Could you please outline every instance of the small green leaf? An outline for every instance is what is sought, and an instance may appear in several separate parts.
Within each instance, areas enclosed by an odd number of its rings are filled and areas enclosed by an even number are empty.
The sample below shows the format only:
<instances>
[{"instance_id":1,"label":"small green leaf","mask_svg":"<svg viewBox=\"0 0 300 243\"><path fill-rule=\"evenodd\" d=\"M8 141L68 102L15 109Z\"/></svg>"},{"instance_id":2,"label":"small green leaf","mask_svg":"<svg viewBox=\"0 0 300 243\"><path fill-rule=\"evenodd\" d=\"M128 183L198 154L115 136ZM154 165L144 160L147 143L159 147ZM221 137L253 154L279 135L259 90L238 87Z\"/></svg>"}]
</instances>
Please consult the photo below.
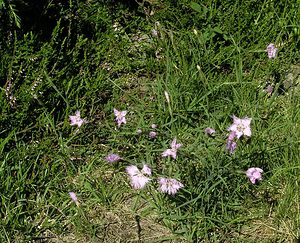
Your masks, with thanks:
<instances>
[{"instance_id":1,"label":"small green leaf","mask_svg":"<svg viewBox=\"0 0 300 243\"><path fill-rule=\"evenodd\" d=\"M196 11L200 13L204 12L203 11L203 10L202 6L197 3L193 2L191 2L191 8Z\"/></svg>"}]
</instances>

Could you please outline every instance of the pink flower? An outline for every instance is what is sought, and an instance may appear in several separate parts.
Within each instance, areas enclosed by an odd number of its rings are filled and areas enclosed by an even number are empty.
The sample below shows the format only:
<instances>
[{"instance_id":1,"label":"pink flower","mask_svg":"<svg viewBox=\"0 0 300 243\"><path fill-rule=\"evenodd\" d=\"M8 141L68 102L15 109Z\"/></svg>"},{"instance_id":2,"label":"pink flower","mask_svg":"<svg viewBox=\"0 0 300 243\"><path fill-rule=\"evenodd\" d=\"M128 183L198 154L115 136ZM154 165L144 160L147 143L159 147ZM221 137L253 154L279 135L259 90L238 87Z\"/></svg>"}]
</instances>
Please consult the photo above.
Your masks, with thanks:
<instances>
[{"instance_id":1,"label":"pink flower","mask_svg":"<svg viewBox=\"0 0 300 243\"><path fill-rule=\"evenodd\" d=\"M270 59L275 58L278 50L273 43L270 43L267 47L268 58Z\"/></svg>"},{"instance_id":2,"label":"pink flower","mask_svg":"<svg viewBox=\"0 0 300 243\"><path fill-rule=\"evenodd\" d=\"M238 139L242 136L244 135L250 137L251 135L251 131L250 124L252 119L250 118L244 117L246 118L241 119L234 116L233 117L233 123L228 129L229 131L234 132L235 132L235 135L237 138Z\"/></svg>"},{"instance_id":3,"label":"pink flower","mask_svg":"<svg viewBox=\"0 0 300 243\"><path fill-rule=\"evenodd\" d=\"M114 113L116 117L116 121L118 125L119 128L122 123L126 124L126 121L125 116L127 113L127 111L119 111L115 109L114 108Z\"/></svg>"},{"instance_id":4,"label":"pink flower","mask_svg":"<svg viewBox=\"0 0 300 243\"><path fill-rule=\"evenodd\" d=\"M269 84L265 89L265 91L270 97L272 94L274 89L272 85Z\"/></svg>"},{"instance_id":5,"label":"pink flower","mask_svg":"<svg viewBox=\"0 0 300 243\"><path fill-rule=\"evenodd\" d=\"M134 189L141 189L145 187L145 186L151 179L145 175L151 176L151 168L146 165L144 165L142 170L140 171L136 166L132 165L125 168L130 178L131 184Z\"/></svg>"},{"instance_id":6,"label":"pink flower","mask_svg":"<svg viewBox=\"0 0 300 243\"><path fill-rule=\"evenodd\" d=\"M234 139L236 136L236 132L234 131L230 133L227 139L226 148L229 152L231 155L234 152L237 146L237 144L234 140Z\"/></svg>"},{"instance_id":7,"label":"pink flower","mask_svg":"<svg viewBox=\"0 0 300 243\"><path fill-rule=\"evenodd\" d=\"M263 170L261 168L253 167L254 168L250 168L246 171L246 175L250 180L253 185L254 184L258 181L262 180L262 176Z\"/></svg>"},{"instance_id":8,"label":"pink flower","mask_svg":"<svg viewBox=\"0 0 300 243\"><path fill-rule=\"evenodd\" d=\"M206 127L204 131L207 135L212 136L216 131L212 128L208 127L207 128Z\"/></svg>"},{"instance_id":9,"label":"pink flower","mask_svg":"<svg viewBox=\"0 0 300 243\"><path fill-rule=\"evenodd\" d=\"M180 188L184 187L184 185L175 179L167 178L159 178L159 183L160 185L159 190L164 193L166 193L170 195L173 195L177 193L177 192Z\"/></svg>"},{"instance_id":10,"label":"pink flower","mask_svg":"<svg viewBox=\"0 0 300 243\"><path fill-rule=\"evenodd\" d=\"M106 161L110 163L116 162L120 160L121 158L119 155L111 153L112 154L107 155L105 158Z\"/></svg>"},{"instance_id":11,"label":"pink flower","mask_svg":"<svg viewBox=\"0 0 300 243\"><path fill-rule=\"evenodd\" d=\"M232 139L233 141L236 136L236 133L237 132L233 131L229 134L228 139L228 140L232 141Z\"/></svg>"},{"instance_id":12,"label":"pink flower","mask_svg":"<svg viewBox=\"0 0 300 243\"><path fill-rule=\"evenodd\" d=\"M152 129L156 129L157 127L157 125L156 124L152 124L151 127Z\"/></svg>"},{"instance_id":13,"label":"pink flower","mask_svg":"<svg viewBox=\"0 0 300 243\"><path fill-rule=\"evenodd\" d=\"M75 116L69 116L70 121L71 121L70 125L72 126L77 125L78 127L82 127L80 126L84 123L86 123L86 120L85 119L81 119L80 116L80 111L77 110L75 113Z\"/></svg>"},{"instance_id":14,"label":"pink flower","mask_svg":"<svg viewBox=\"0 0 300 243\"><path fill-rule=\"evenodd\" d=\"M151 131L149 134L150 139L151 138L155 138L157 135L158 134L154 131Z\"/></svg>"},{"instance_id":15,"label":"pink flower","mask_svg":"<svg viewBox=\"0 0 300 243\"><path fill-rule=\"evenodd\" d=\"M76 194L73 192L69 192L69 194L73 202L78 206L79 206L79 204Z\"/></svg>"},{"instance_id":16,"label":"pink flower","mask_svg":"<svg viewBox=\"0 0 300 243\"><path fill-rule=\"evenodd\" d=\"M165 150L162 154L162 157L165 157L170 156L174 158L172 159L176 159L177 154L177 150L183 145L181 144L177 144L176 142L176 138L174 138L171 144L171 149L169 149Z\"/></svg>"},{"instance_id":17,"label":"pink flower","mask_svg":"<svg viewBox=\"0 0 300 243\"><path fill-rule=\"evenodd\" d=\"M231 154L234 152L237 147L237 143L234 141L228 139L226 144L226 148L229 152Z\"/></svg>"}]
</instances>

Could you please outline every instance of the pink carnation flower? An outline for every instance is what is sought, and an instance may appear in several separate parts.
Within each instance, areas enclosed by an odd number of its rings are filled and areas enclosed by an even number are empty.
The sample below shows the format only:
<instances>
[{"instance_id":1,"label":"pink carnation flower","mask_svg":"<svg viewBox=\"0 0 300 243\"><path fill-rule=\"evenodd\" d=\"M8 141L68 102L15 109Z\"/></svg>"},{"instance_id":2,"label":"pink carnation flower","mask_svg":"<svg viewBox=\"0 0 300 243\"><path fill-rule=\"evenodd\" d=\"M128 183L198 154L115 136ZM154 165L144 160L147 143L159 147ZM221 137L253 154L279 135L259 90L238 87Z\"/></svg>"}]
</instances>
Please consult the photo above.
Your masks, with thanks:
<instances>
[{"instance_id":1,"label":"pink carnation flower","mask_svg":"<svg viewBox=\"0 0 300 243\"><path fill-rule=\"evenodd\" d=\"M263 170L261 168L253 167L254 168L250 168L246 171L246 175L250 180L253 185L254 184L258 181L262 180L262 176Z\"/></svg>"},{"instance_id":2,"label":"pink carnation flower","mask_svg":"<svg viewBox=\"0 0 300 243\"><path fill-rule=\"evenodd\" d=\"M117 154L112 153L108 155L105 157L105 160L110 163L116 162L120 160L122 158Z\"/></svg>"},{"instance_id":3,"label":"pink carnation flower","mask_svg":"<svg viewBox=\"0 0 300 243\"><path fill-rule=\"evenodd\" d=\"M151 176L151 168L146 165L144 165L142 170L140 171L136 166L132 165L126 168L126 170L130 178L131 184L134 189L141 189L145 187L147 183L151 180L148 176Z\"/></svg>"},{"instance_id":4,"label":"pink carnation flower","mask_svg":"<svg viewBox=\"0 0 300 243\"><path fill-rule=\"evenodd\" d=\"M250 124L252 119L246 117L242 119L235 116L233 116L233 123L228 129L229 131L234 132L235 132L235 135L237 138L238 139L242 136L244 135L250 137L251 135L251 131Z\"/></svg>"},{"instance_id":5,"label":"pink carnation flower","mask_svg":"<svg viewBox=\"0 0 300 243\"><path fill-rule=\"evenodd\" d=\"M75 116L69 116L70 121L71 121L70 125L72 126L77 125L79 127L81 127L82 124L87 122L86 121L86 120L81 118L80 115L80 111L77 110L75 113Z\"/></svg>"},{"instance_id":6,"label":"pink carnation flower","mask_svg":"<svg viewBox=\"0 0 300 243\"><path fill-rule=\"evenodd\" d=\"M182 145L183 144L178 144L176 143L176 139L175 137L171 143L171 149L169 149L165 150L162 154L162 158L163 157L171 156L174 159L176 159L177 155L177 151Z\"/></svg>"},{"instance_id":7,"label":"pink carnation flower","mask_svg":"<svg viewBox=\"0 0 300 243\"><path fill-rule=\"evenodd\" d=\"M236 132L234 131L230 133L227 139L226 148L229 152L231 155L234 152L237 147L237 143L234 140L234 139L236 136Z\"/></svg>"},{"instance_id":8,"label":"pink carnation flower","mask_svg":"<svg viewBox=\"0 0 300 243\"><path fill-rule=\"evenodd\" d=\"M75 193L73 192L69 192L69 194L73 202L78 206L79 206L79 202Z\"/></svg>"},{"instance_id":9,"label":"pink carnation flower","mask_svg":"<svg viewBox=\"0 0 300 243\"><path fill-rule=\"evenodd\" d=\"M216 131L212 128L208 127L206 128L205 128L204 132L208 135L212 136Z\"/></svg>"},{"instance_id":10,"label":"pink carnation flower","mask_svg":"<svg viewBox=\"0 0 300 243\"><path fill-rule=\"evenodd\" d=\"M152 124L151 127L152 129L156 129L157 127L157 125L156 124Z\"/></svg>"},{"instance_id":11,"label":"pink carnation flower","mask_svg":"<svg viewBox=\"0 0 300 243\"><path fill-rule=\"evenodd\" d=\"M237 147L237 143L236 142L231 140L227 140L226 147L226 148L229 152L231 154L235 151Z\"/></svg>"},{"instance_id":12,"label":"pink carnation flower","mask_svg":"<svg viewBox=\"0 0 300 243\"><path fill-rule=\"evenodd\" d=\"M158 134L154 131L151 131L149 134L150 139L151 138L155 138L157 135Z\"/></svg>"},{"instance_id":13,"label":"pink carnation flower","mask_svg":"<svg viewBox=\"0 0 300 243\"><path fill-rule=\"evenodd\" d=\"M179 189L183 187L184 187L184 185L175 179L167 178L159 178L159 186L160 184L159 190L164 193L166 193L170 195L172 195L176 194Z\"/></svg>"},{"instance_id":14,"label":"pink carnation flower","mask_svg":"<svg viewBox=\"0 0 300 243\"><path fill-rule=\"evenodd\" d=\"M116 117L116 121L118 125L119 128L122 123L126 124L126 120L125 116L127 113L127 111L119 111L116 109L114 109L114 113Z\"/></svg>"},{"instance_id":15,"label":"pink carnation flower","mask_svg":"<svg viewBox=\"0 0 300 243\"><path fill-rule=\"evenodd\" d=\"M270 59L275 58L278 50L273 43L270 43L267 47L268 58Z\"/></svg>"}]
</instances>

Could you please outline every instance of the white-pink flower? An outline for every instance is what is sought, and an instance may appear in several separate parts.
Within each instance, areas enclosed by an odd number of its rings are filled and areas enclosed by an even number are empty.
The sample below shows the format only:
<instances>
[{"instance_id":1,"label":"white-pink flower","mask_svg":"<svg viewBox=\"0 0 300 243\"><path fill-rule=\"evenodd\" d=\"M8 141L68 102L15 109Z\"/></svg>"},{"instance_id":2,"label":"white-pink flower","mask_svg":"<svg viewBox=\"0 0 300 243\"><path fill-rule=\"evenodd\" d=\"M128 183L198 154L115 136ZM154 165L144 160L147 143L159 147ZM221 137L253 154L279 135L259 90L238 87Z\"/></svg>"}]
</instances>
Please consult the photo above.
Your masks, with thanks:
<instances>
[{"instance_id":1,"label":"white-pink flower","mask_svg":"<svg viewBox=\"0 0 300 243\"><path fill-rule=\"evenodd\" d=\"M125 168L130 178L131 184L134 189L140 189L144 188L147 183L151 180L148 176L151 176L151 168L149 167L150 166L144 165L142 170L140 171L136 166L132 165Z\"/></svg>"},{"instance_id":2,"label":"white-pink flower","mask_svg":"<svg viewBox=\"0 0 300 243\"><path fill-rule=\"evenodd\" d=\"M114 109L114 113L116 117L116 121L119 127L121 127L119 126L123 123L126 124L126 120L125 116L127 113L126 109L125 111L119 111L116 109Z\"/></svg>"},{"instance_id":3,"label":"white-pink flower","mask_svg":"<svg viewBox=\"0 0 300 243\"><path fill-rule=\"evenodd\" d=\"M75 116L69 116L70 121L71 121L70 125L72 126L77 125L79 127L81 127L82 124L87 122L86 121L86 120L81 118L80 115L80 111L77 110L75 113Z\"/></svg>"},{"instance_id":4,"label":"white-pink flower","mask_svg":"<svg viewBox=\"0 0 300 243\"><path fill-rule=\"evenodd\" d=\"M275 58L278 50L273 43L270 43L267 47L268 58L270 59Z\"/></svg>"},{"instance_id":5,"label":"white-pink flower","mask_svg":"<svg viewBox=\"0 0 300 243\"><path fill-rule=\"evenodd\" d=\"M228 129L229 131L234 132L235 132L235 136L237 137L238 140L242 135L250 137L251 135L251 131L250 124L252 119L246 117L242 119L237 117L233 116L233 123Z\"/></svg>"},{"instance_id":6,"label":"white-pink flower","mask_svg":"<svg viewBox=\"0 0 300 243\"><path fill-rule=\"evenodd\" d=\"M258 181L262 180L262 176L263 170L261 168L253 167L254 168L250 168L246 171L246 175L250 180L253 185L254 184Z\"/></svg>"},{"instance_id":7,"label":"white-pink flower","mask_svg":"<svg viewBox=\"0 0 300 243\"><path fill-rule=\"evenodd\" d=\"M211 136L216 132L215 129L208 127L207 128L206 127L204 131L207 135Z\"/></svg>"},{"instance_id":8,"label":"white-pink flower","mask_svg":"<svg viewBox=\"0 0 300 243\"><path fill-rule=\"evenodd\" d=\"M165 150L162 154L162 158L163 157L171 156L174 159L176 159L177 154L177 150L182 146L182 144L178 144L176 143L176 139L175 137L171 143L171 149L169 149Z\"/></svg>"},{"instance_id":9,"label":"white-pink flower","mask_svg":"<svg viewBox=\"0 0 300 243\"><path fill-rule=\"evenodd\" d=\"M78 206L79 206L79 202L75 193L73 192L69 192L69 195L73 202Z\"/></svg>"},{"instance_id":10,"label":"white-pink flower","mask_svg":"<svg viewBox=\"0 0 300 243\"><path fill-rule=\"evenodd\" d=\"M164 193L166 193L170 195L172 195L176 194L179 189L183 187L184 187L184 185L175 179L169 178L159 178L159 190Z\"/></svg>"},{"instance_id":11,"label":"white-pink flower","mask_svg":"<svg viewBox=\"0 0 300 243\"><path fill-rule=\"evenodd\" d=\"M150 131L149 134L150 139L151 138L155 138L157 135L158 134L154 131Z\"/></svg>"}]
</instances>

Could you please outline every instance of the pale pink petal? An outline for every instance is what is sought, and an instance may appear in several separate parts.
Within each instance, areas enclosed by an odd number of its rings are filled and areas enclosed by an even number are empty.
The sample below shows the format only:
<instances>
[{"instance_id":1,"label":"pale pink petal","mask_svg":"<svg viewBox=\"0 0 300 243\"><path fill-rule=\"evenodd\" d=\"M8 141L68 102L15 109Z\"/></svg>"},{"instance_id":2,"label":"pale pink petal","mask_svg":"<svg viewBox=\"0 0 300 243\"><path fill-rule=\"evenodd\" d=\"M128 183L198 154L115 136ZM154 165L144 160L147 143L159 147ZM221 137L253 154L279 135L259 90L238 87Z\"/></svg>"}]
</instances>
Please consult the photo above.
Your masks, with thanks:
<instances>
[{"instance_id":1,"label":"pale pink petal","mask_svg":"<svg viewBox=\"0 0 300 243\"><path fill-rule=\"evenodd\" d=\"M236 136L236 133L237 132L233 131L229 134L228 139L228 140L232 141L232 139L233 141Z\"/></svg>"},{"instance_id":2,"label":"pale pink petal","mask_svg":"<svg viewBox=\"0 0 300 243\"><path fill-rule=\"evenodd\" d=\"M108 155L105 157L105 160L110 163L116 162L122 159L121 158L118 154L114 154L112 153Z\"/></svg>"},{"instance_id":3,"label":"pale pink petal","mask_svg":"<svg viewBox=\"0 0 300 243\"><path fill-rule=\"evenodd\" d=\"M216 131L212 128L208 127L207 128L206 127L204 131L207 135L211 135L210 136L214 134Z\"/></svg>"},{"instance_id":4,"label":"pale pink petal","mask_svg":"<svg viewBox=\"0 0 300 243\"><path fill-rule=\"evenodd\" d=\"M151 127L152 129L156 129L157 127L157 125L156 124L152 124Z\"/></svg>"},{"instance_id":5,"label":"pale pink petal","mask_svg":"<svg viewBox=\"0 0 300 243\"><path fill-rule=\"evenodd\" d=\"M145 186L150 180L150 179L144 176L135 176L131 178L131 180L133 188L137 189L141 189L145 187Z\"/></svg>"},{"instance_id":6,"label":"pale pink petal","mask_svg":"<svg viewBox=\"0 0 300 243\"><path fill-rule=\"evenodd\" d=\"M249 127L251 122L252 118L247 118L247 117L243 119L241 119L241 123L246 127Z\"/></svg>"},{"instance_id":7,"label":"pale pink petal","mask_svg":"<svg viewBox=\"0 0 300 243\"><path fill-rule=\"evenodd\" d=\"M232 154L236 149L237 147L237 143L231 140L228 140L226 146L226 148L229 152L230 153Z\"/></svg>"},{"instance_id":8,"label":"pale pink petal","mask_svg":"<svg viewBox=\"0 0 300 243\"><path fill-rule=\"evenodd\" d=\"M255 167L253 168L249 168L246 172L246 176L248 177L252 184L254 184L258 181L262 180L262 176L263 170L260 168Z\"/></svg>"},{"instance_id":9,"label":"pale pink petal","mask_svg":"<svg viewBox=\"0 0 300 243\"><path fill-rule=\"evenodd\" d=\"M120 114L123 118L127 113L127 111L121 111Z\"/></svg>"},{"instance_id":10,"label":"pale pink petal","mask_svg":"<svg viewBox=\"0 0 300 243\"><path fill-rule=\"evenodd\" d=\"M233 123L236 124L236 125L241 123L241 119L233 115Z\"/></svg>"},{"instance_id":11,"label":"pale pink petal","mask_svg":"<svg viewBox=\"0 0 300 243\"><path fill-rule=\"evenodd\" d=\"M176 139L175 137L171 143L171 148L175 148L176 146Z\"/></svg>"},{"instance_id":12,"label":"pale pink petal","mask_svg":"<svg viewBox=\"0 0 300 243\"><path fill-rule=\"evenodd\" d=\"M182 144L176 144L174 149L176 150L180 148L181 146L182 148Z\"/></svg>"},{"instance_id":13,"label":"pale pink petal","mask_svg":"<svg viewBox=\"0 0 300 243\"><path fill-rule=\"evenodd\" d=\"M147 165L143 165L142 173L149 175L151 175L151 168Z\"/></svg>"},{"instance_id":14,"label":"pale pink petal","mask_svg":"<svg viewBox=\"0 0 300 243\"><path fill-rule=\"evenodd\" d=\"M251 131L250 127L247 127L244 131L244 135L250 137L251 135Z\"/></svg>"},{"instance_id":15,"label":"pale pink petal","mask_svg":"<svg viewBox=\"0 0 300 243\"><path fill-rule=\"evenodd\" d=\"M139 170L136 166L132 165L131 166L127 166L126 169L127 173L131 176L134 176L138 174L139 173L141 172Z\"/></svg>"},{"instance_id":16,"label":"pale pink petal","mask_svg":"<svg viewBox=\"0 0 300 243\"><path fill-rule=\"evenodd\" d=\"M119 112L120 113L117 109L114 108L114 112L115 116L119 116Z\"/></svg>"},{"instance_id":17,"label":"pale pink petal","mask_svg":"<svg viewBox=\"0 0 300 243\"><path fill-rule=\"evenodd\" d=\"M69 192L70 198L71 196L72 201L77 202L78 200L76 194L73 192Z\"/></svg>"},{"instance_id":18,"label":"pale pink petal","mask_svg":"<svg viewBox=\"0 0 300 243\"><path fill-rule=\"evenodd\" d=\"M173 195L177 193L177 192L180 188L184 187L184 185L175 179L167 178L159 178L159 183L160 185L159 190L164 193L166 193L170 195Z\"/></svg>"},{"instance_id":19,"label":"pale pink petal","mask_svg":"<svg viewBox=\"0 0 300 243\"><path fill-rule=\"evenodd\" d=\"M233 123L228 129L228 131L232 131L233 132L237 131L237 124Z\"/></svg>"},{"instance_id":20,"label":"pale pink petal","mask_svg":"<svg viewBox=\"0 0 300 243\"><path fill-rule=\"evenodd\" d=\"M243 134L243 132L241 131L236 131L236 136L238 140Z\"/></svg>"},{"instance_id":21,"label":"pale pink petal","mask_svg":"<svg viewBox=\"0 0 300 243\"><path fill-rule=\"evenodd\" d=\"M170 156L174 158L175 160L176 158L177 153L176 150L168 149L166 150L162 153L162 157L165 157Z\"/></svg>"},{"instance_id":22,"label":"pale pink petal","mask_svg":"<svg viewBox=\"0 0 300 243\"><path fill-rule=\"evenodd\" d=\"M140 189L144 188L146 184L150 181L150 178L149 178L145 176L137 175L139 176L131 176L130 178L132 187L135 189Z\"/></svg>"},{"instance_id":23,"label":"pale pink petal","mask_svg":"<svg viewBox=\"0 0 300 243\"><path fill-rule=\"evenodd\" d=\"M278 50L273 43L270 43L267 47L268 58L270 59L275 58Z\"/></svg>"},{"instance_id":24,"label":"pale pink petal","mask_svg":"<svg viewBox=\"0 0 300 243\"><path fill-rule=\"evenodd\" d=\"M155 138L157 135L158 134L154 131L151 131L149 134L150 139L151 138Z\"/></svg>"},{"instance_id":25,"label":"pale pink petal","mask_svg":"<svg viewBox=\"0 0 300 243\"><path fill-rule=\"evenodd\" d=\"M162 157L171 156L172 152L172 150L170 149L165 150L162 154Z\"/></svg>"}]
</instances>

